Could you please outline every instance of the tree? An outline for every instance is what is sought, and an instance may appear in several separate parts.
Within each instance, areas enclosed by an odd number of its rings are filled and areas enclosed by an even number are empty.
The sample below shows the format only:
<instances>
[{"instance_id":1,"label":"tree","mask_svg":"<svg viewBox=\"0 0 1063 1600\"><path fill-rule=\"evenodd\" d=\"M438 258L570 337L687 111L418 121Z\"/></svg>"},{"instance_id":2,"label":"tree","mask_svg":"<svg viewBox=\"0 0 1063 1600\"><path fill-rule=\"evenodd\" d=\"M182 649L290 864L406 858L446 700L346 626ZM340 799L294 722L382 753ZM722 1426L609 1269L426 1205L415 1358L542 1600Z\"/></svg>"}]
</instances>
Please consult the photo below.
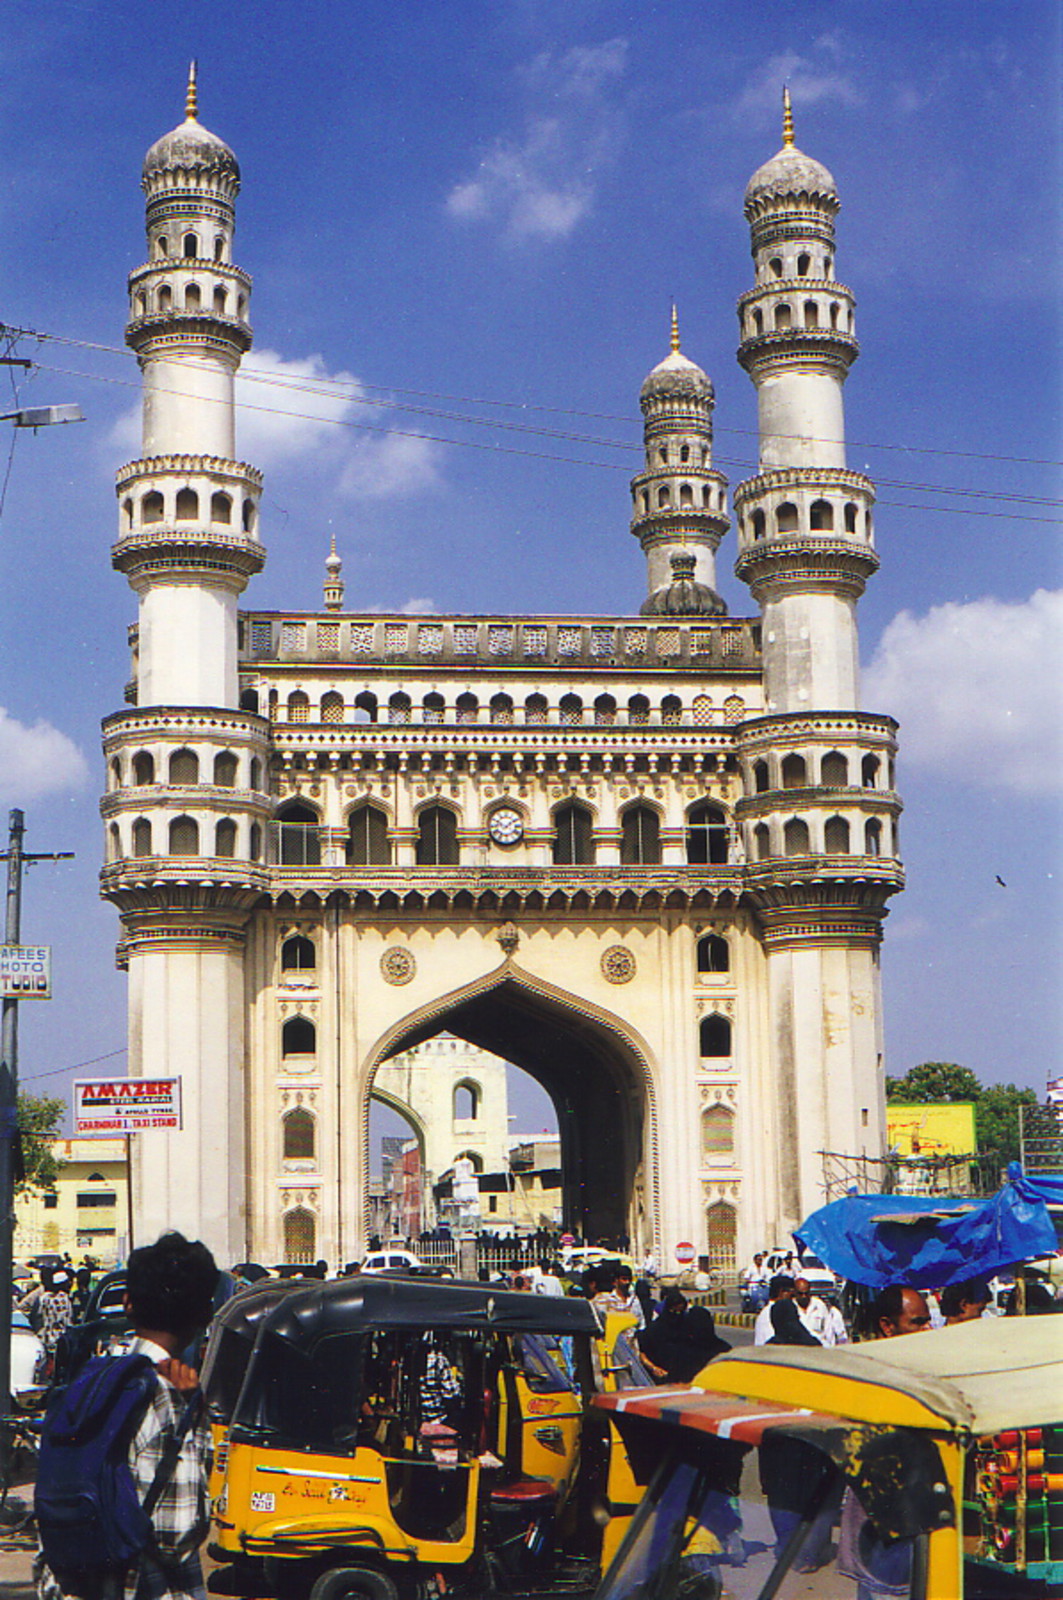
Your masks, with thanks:
<instances>
[{"instance_id":1,"label":"tree","mask_svg":"<svg viewBox=\"0 0 1063 1600\"><path fill-rule=\"evenodd\" d=\"M1039 1103L1035 1090L1008 1084L988 1086L982 1090L976 1105L975 1116L979 1152L992 1157L1002 1172L1010 1161L1016 1161L1020 1159L1019 1105L1038 1107Z\"/></svg>"},{"instance_id":2,"label":"tree","mask_svg":"<svg viewBox=\"0 0 1063 1600\"><path fill-rule=\"evenodd\" d=\"M38 1189L47 1190L54 1186L61 1165L52 1152L52 1144L59 1134L59 1126L64 1110L64 1101L58 1098L19 1093L17 1105L17 1124L21 1141L23 1176L16 1184L16 1194Z\"/></svg>"},{"instance_id":3,"label":"tree","mask_svg":"<svg viewBox=\"0 0 1063 1600\"><path fill-rule=\"evenodd\" d=\"M900 1078L886 1077L887 1101L904 1103L979 1102L985 1090L973 1072L955 1063L927 1062L913 1067Z\"/></svg>"}]
</instances>

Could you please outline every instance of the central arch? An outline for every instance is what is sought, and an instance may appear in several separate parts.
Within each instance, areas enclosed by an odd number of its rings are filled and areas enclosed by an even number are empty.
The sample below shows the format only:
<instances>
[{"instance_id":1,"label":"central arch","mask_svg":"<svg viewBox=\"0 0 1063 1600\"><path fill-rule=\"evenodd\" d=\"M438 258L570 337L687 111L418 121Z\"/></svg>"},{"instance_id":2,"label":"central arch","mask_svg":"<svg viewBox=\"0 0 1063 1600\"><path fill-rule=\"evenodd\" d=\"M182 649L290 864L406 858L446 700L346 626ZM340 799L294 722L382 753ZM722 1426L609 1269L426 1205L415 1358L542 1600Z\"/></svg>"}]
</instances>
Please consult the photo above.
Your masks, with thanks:
<instances>
[{"instance_id":1,"label":"central arch","mask_svg":"<svg viewBox=\"0 0 1063 1600\"><path fill-rule=\"evenodd\" d=\"M629 1238L633 1249L659 1249L659 1179L655 1086L650 1053L644 1041L618 1017L584 999L554 987L509 961L492 973L405 1016L382 1036L368 1054L363 1071L362 1130L363 1184L368 1176L368 1111L377 1069L383 1062L445 1030L514 1064L535 1078L552 1097L557 1112L563 1179L563 1218L565 1228L590 1240Z\"/></svg>"}]
</instances>

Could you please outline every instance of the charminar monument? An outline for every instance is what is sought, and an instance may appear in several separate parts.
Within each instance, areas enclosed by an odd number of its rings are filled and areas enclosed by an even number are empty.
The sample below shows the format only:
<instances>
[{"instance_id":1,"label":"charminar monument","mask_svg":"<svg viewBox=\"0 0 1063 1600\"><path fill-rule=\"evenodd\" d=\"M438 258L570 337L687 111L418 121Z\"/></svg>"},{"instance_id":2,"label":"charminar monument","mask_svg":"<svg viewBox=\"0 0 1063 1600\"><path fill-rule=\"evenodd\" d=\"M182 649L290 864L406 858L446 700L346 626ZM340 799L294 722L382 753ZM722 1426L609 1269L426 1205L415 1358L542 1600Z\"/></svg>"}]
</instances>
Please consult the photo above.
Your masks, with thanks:
<instances>
[{"instance_id":1,"label":"charminar monument","mask_svg":"<svg viewBox=\"0 0 1063 1600\"><path fill-rule=\"evenodd\" d=\"M892 719L860 708L856 604L876 567L872 482L846 466L843 387L857 353L853 294L836 275L836 183L824 166L797 149L787 102L781 148L749 179L744 208L752 245L752 282L738 298L739 361L757 391L759 471L731 491L713 463L713 383L682 349L674 316L669 349L641 385L646 462L632 482L632 532L645 558L646 586L626 616L537 614L530 568L527 615L379 616L347 604L338 553L328 554L319 609L256 611L252 581L267 559L259 471L239 458L233 382L251 343L251 279L233 255L240 172L234 151L199 122L194 74L184 121L145 155L146 260L130 277L127 335L143 376L142 454L117 472L119 529L112 560L138 599L127 707L105 719L104 893L121 916L119 959L128 972L129 1073L182 1080L183 1130L134 1137L135 1232L141 1240L170 1225L206 1240L221 1260L352 1259L366 1235L369 1103L387 1062L443 1033L517 1063L553 1096L560 1131L565 1225L590 1238L623 1238L669 1267L680 1242L722 1265L786 1233L823 1199L824 1152L883 1153L884 1093L879 955L887 899L900 888ZM750 616L732 617L716 591L716 553L729 537L736 572L751 594Z\"/></svg>"}]
</instances>

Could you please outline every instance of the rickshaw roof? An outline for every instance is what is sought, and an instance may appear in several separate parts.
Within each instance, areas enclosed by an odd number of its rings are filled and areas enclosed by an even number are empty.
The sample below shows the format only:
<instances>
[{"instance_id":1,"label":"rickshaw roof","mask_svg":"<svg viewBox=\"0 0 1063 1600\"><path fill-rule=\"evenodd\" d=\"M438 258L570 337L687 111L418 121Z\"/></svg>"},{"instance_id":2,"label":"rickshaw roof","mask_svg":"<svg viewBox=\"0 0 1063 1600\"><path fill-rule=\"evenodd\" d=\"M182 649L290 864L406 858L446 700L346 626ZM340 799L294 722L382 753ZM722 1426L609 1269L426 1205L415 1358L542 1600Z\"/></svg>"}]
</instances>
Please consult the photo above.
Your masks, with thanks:
<instances>
[{"instance_id":1,"label":"rickshaw roof","mask_svg":"<svg viewBox=\"0 0 1063 1600\"><path fill-rule=\"evenodd\" d=\"M361 1328L484 1330L553 1334L598 1333L600 1329L594 1308L584 1299L540 1296L525 1292L501 1290L485 1284L392 1277L381 1274L363 1274L357 1277L326 1282L298 1283L275 1306L267 1319L270 1336L295 1344Z\"/></svg>"},{"instance_id":2,"label":"rickshaw roof","mask_svg":"<svg viewBox=\"0 0 1063 1600\"><path fill-rule=\"evenodd\" d=\"M720 1355L709 1370L721 1374L739 1364L751 1370L749 1383L755 1394L757 1366L782 1367L840 1378L906 1395L949 1426L984 1435L1008 1428L1024 1428L1063 1422L1063 1324L1050 1314L1024 1318L989 1317L943 1329L831 1348L769 1345ZM742 1375L735 1371L725 1380L742 1392ZM708 1373L704 1375L702 1385L711 1386ZM794 1396L801 1394L795 1377Z\"/></svg>"}]
</instances>

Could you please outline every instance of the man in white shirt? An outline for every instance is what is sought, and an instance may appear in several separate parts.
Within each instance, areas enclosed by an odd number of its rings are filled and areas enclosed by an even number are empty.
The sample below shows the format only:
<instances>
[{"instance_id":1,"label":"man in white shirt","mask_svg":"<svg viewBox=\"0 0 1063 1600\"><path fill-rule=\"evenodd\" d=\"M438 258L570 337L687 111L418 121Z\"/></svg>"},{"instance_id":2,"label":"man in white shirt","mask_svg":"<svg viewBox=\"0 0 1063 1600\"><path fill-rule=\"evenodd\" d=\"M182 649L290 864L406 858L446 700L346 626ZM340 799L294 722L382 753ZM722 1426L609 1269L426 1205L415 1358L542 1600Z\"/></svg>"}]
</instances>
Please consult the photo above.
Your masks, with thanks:
<instances>
[{"instance_id":1,"label":"man in white shirt","mask_svg":"<svg viewBox=\"0 0 1063 1600\"><path fill-rule=\"evenodd\" d=\"M754 1345L765 1345L772 1339L775 1330L771 1318L772 1307L778 1301L785 1298L793 1299L795 1286L794 1279L787 1274L776 1274L769 1280L768 1291L769 1297L768 1302L758 1314L754 1326Z\"/></svg>"},{"instance_id":2,"label":"man in white shirt","mask_svg":"<svg viewBox=\"0 0 1063 1600\"><path fill-rule=\"evenodd\" d=\"M751 1263L742 1272L740 1282L744 1310L759 1312L766 1303L770 1273L764 1263L764 1254L760 1251L754 1255Z\"/></svg>"},{"instance_id":3,"label":"man in white shirt","mask_svg":"<svg viewBox=\"0 0 1063 1600\"><path fill-rule=\"evenodd\" d=\"M794 1283L794 1297L801 1321L806 1328L823 1346L834 1346L837 1342L837 1332L828 1304L818 1296L813 1294L808 1280L799 1276Z\"/></svg>"}]
</instances>

